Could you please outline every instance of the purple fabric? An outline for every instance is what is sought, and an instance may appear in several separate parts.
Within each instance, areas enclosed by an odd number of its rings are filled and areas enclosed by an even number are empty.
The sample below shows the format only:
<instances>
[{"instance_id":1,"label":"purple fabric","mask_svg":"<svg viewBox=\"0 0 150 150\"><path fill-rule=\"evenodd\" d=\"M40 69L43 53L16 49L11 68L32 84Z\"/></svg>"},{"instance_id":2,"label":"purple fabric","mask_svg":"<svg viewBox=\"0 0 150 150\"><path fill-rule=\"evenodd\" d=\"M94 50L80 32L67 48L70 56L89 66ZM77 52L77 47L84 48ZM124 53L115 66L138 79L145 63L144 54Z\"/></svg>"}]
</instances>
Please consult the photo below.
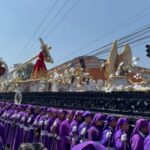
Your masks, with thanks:
<instances>
[{"instance_id":1,"label":"purple fabric","mask_svg":"<svg viewBox=\"0 0 150 150\"><path fill-rule=\"evenodd\" d=\"M90 141L86 141L88 142L84 142L80 144L79 144L72 148L72 150L106 150L106 148L102 145L96 142Z\"/></svg>"},{"instance_id":2,"label":"purple fabric","mask_svg":"<svg viewBox=\"0 0 150 150\"><path fill-rule=\"evenodd\" d=\"M74 117L74 118L70 125L70 134L69 134L72 139L70 148L72 148L79 142L78 139L78 128L82 121L82 118L83 111L76 111ZM73 129L75 126L77 130L75 131L73 131ZM80 118L81 120L79 120L78 116L82 117Z\"/></svg>"},{"instance_id":3,"label":"purple fabric","mask_svg":"<svg viewBox=\"0 0 150 150\"><path fill-rule=\"evenodd\" d=\"M0 145L2 145L6 144L5 141L6 143L4 131L4 126L1 122L0 124Z\"/></svg>"},{"instance_id":4,"label":"purple fabric","mask_svg":"<svg viewBox=\"0 0 150 150\"><path fill-rule=\"evenodd\" d=\"M141 126L148 126L148 122L149 123L147 120L143 119L140 119L136 121L136 124L132 133L131 137L140 132L139 131L139 130Z\"/></svg>"},{"instance_id":5,"label":"purple fabric","mask_svg":"<svg viewBox=\"0 0 150 150\"><path fill-rule=\"evenodd\" d=\"M58 138L60 134L60 126L61 124L64 120L66 113L66 111L61 109L61 110L58 111L58 117L59 118L55 119L54 123L56 123L56 124L55 128L53 125L51 131L52 133L57 135L57 138L55 139L53 139L52 144L53 142L55 143L51 145L53 145L53 149L56 150L61 150L60 143L60 139ZM64 114L64 117L62 118L61 119L61 114Z\"/></svg>"},{"instance_id":6,"label":"purple fabric","mask_svg":"<svg viewBox=\"0 0 150 150\"><path fill-rule=\"evenodd\" d=\"M126 146L125 147L126 143L122 141L121 142L121 137L124 133L120 128L115 134L114 140L115 144L115 148L118 150L124 150Z\"/></svg>"},{"instance_id":7,"label":"purple fabric","mask_svg":"<svg viewBox=\"0 0 150 150\"><path fill-rule=\"evenodd\" d=\"M128 122L128 119L126 118L119 118L116 125L115 132L117 132L123 124L124 124Z\"/></svg>"},{"instance_id":8,"label":"purple fabric","mask_svg":"<svg viewBox=\"0 0 150 150\"><path fill-rule=\"evenodd\" d=\"M104 129L107 129L109 125L109 123L114 122L112 121L116 121L116 117L111 115L107 117L106 120L104 127Z\"/></svg>"},{"instance_id":9,"label":"purple fabric","mask_svg":"<svg viewBox=\"0 0 150 150\"><path fill-rule=\"evenodd\" d=\"M93 141L99 141L101 137L103 128L103 124L102 126L97 126L96 123L98 121L104 121L106 119L105 115L103 115L99 113L97 113L94 117L91 124L92 125L89 130L88 135L88 140Z\"/></svg>"},{"instance_id":10,"label":"purple fabric","mask_svg":"<svg viewBox=\"0 0 150 150\"><path fill-rule=\"evenodd\" d=\"M113 142L114 135L114 131L115 133L114 128L110 127L109 124L114 121L116 121L116 117L112 116L108 116L105 123L103 132L102 133L101 144L107 147L110 146L110 147L114 147L114 140ZM106 137L107 132L112 132L112 134L110 138L108 140Z\"/></svg>"},{"instance_id":11,"label":"purple fabric","mask_svg":"<svg viewBox=\"0 0 150 150\"><path fill-rule=\"evenodd\" d=\"M148 135L144 141L144 150L150 150L150 135Z\"/></svg>"},{"instance_id":12,"label":"purple fabric","mask_svg":"<svg viewBox=\"0 0 150 150\"><path fill-rule=\"evenodd\" d=\"M98 121L105 121L106 120L106 116L100 113L99 113L95 114L95 115L93 119L91 124L94 125L96 125L94 124Z\"/></svg>"},{"instance_id":13,"label":"purple fabric","mask_svg":"<svg viewBox=\"0 0 150 150\"><path fill-rule=\"evenodd\" d=\"M144 143L144 150L150 150L150 123L149 121L149 126L148 127L149 131L149 135L145 138Z\"/></svg>"},{"instance_id":14,"label":"purple fabric","mask_svg":"<svg viewBox=\"0 0 150 150\"><path fill-rule=\"evenodd\" d=\"M16 121L18 124L16 128L16 131L14 137L12 150L15 150L19 148L20 142L20 137L21 135L22 137L21 132L20 124L22 124L21 118L22 118L25 113L26 112L21 111L23 112L19 112L17 116L17 121Z\"/></svg>"},{"instance_id":15,"label":"purple fabric","mask_svg":"<svg viewBox=\"0 0 150 150\"><path fill-rule=\"evenodd\" d=\"M148 121L144 119L141 119L137 120L137 121L132 134L131 137L131 146L132 150L144 150L144 140L145 138L139 134L140 128L140 127L144 126L148 126Z\"/></svg>"},{"instance_id":16,"label":"purple fabric","mask_svg":"<svg viewBox=\"0 0 150 150\"><path fill-rule=\"evenodd\" d=\"M124 133L125 132L121 130L121 126L126 123L128 122L127 118L119 118L117 122L117 124L115 130L114 140L115 148L118 150L124 150L125 146L126 148L126 150L130 149L129 148L129 143L127 139L127 142L125 142L121 141L121 137Z\"/></svg>"},{"instance_id":17,"label":"purple fabric","mask_svg":"<svg viewBox=\"0 0 150 150\"><path fill-rule=\"evenodd\" d=\"M71 119L70 121L67 119L61 123L60 128L60 135L61 139L60 142L61 146L60 144L61 150L66 150L70 148L70 144L71 140L69 135L69 131L71 122ZM72 114L72 112L69 113Z\"/></svg>"},{"instance_id":18,"label":"purple fabric","mask_svg":"<svg viewBox=\"0 0 150 150\"><path fill-rule=\"evenodd\" d=\"M57 117L57 111L58 113L57 109L53 108L51 108L52 115L51 116L45 123L45 127L44 127L48 134L50 134L52 125L54 121ZM52 143L53 138L47 135L45 141L45 145L48 149L49 150L51 149Z\"/></svg>"},{"instance_id":19,"label":"purple fabric","mask_svg":"<svg viewBox=\"0 0 150 150\"><path fill-rule=\"evenodd\" d=\"M89 111L85 111L82 116L84 117L93 116L93 114Z\"/></svg>"}]
</instances>

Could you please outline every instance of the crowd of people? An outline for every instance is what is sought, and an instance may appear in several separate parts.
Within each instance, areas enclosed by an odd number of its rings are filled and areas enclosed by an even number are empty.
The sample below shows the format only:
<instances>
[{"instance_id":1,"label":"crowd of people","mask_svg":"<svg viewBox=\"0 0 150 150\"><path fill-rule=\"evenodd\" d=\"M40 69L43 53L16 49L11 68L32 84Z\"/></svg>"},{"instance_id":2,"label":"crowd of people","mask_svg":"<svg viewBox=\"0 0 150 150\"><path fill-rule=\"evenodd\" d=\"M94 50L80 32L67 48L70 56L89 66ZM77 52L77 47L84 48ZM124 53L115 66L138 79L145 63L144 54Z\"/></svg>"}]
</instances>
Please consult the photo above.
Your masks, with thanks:
<instances>
[{"instance_id":1,"label":"crowd of people","mask_svg":"<svg viewBox=\"0 0 150 150\"><path fill-rule=\"evenodd\" d=\"M138 119L133 129L128 119L124 117L119 118L113 115L108 115L100 113L95 113L88 111L76 110L72 110L53 108L43 106L39 106L23 104L18 105L13 103L4 102L0 102L0 143L1 149L8 147L12 150L18 150L22 143L42 143L46 149L51 150L107 150L105 149L114 150L150 150L150 124L148 120L142 119Z\"/></svg>"}]
</instances>

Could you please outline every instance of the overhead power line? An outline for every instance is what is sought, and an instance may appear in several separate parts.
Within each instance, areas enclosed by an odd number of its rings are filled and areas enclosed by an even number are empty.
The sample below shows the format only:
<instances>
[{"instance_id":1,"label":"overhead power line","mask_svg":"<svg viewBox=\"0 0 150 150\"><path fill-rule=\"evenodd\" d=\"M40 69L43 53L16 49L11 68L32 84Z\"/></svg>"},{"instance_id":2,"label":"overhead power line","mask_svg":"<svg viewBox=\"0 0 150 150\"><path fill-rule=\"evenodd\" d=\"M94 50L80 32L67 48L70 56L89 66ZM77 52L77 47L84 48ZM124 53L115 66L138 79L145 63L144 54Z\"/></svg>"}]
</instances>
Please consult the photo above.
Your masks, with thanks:
<instances>
[{"instance_id":1,"label":"overhead power line","mask_svg":"<svg viewBox=\"0 0 150 150\"><path fill-rule=\"evenodd\" d=\"M40 29L44 23L47 19L50 14L51 14L55 7L58 1L59 0L55 0L55 1L48 11L47 13L42 20L39 25L36 29L32 36L31 37L26 44L22 50L20 50L20 52L15 59L15 62L17 58L18 59L21 55L21 53L23 57L23 55L26 51L26 47L27 49L28 47L36 35L37 33Z\"/></svg>"}]
</instances>

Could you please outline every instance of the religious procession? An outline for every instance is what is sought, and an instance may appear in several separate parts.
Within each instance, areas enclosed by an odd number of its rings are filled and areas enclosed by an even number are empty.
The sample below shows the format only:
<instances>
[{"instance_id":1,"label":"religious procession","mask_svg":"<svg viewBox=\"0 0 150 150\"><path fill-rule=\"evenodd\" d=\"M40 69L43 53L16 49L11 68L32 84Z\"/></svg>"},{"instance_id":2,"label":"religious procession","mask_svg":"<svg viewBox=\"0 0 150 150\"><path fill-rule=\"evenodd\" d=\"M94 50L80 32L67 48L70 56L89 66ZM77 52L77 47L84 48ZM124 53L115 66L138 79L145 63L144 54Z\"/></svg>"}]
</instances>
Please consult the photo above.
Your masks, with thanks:
<instances>
[{"instance_id":1,"label":"religious procession","mask_svg":"<svg viewBox=\"0 0 150 150\"><path fill-rule=\"evenodd\" d=\"M150 150L150 66L150 33L149 12L150 2L147 0L140 2L127 0L125 1L98 1L64 0L60 1L56 0L48 0L18 1L10 2L2 0L0 3L0 17L2 13L2 22L0 30L2 36L0 44L1 49L0 54L0 150ZM135 6L134 10L131 6Z\"/></svg>"}]
</instances>

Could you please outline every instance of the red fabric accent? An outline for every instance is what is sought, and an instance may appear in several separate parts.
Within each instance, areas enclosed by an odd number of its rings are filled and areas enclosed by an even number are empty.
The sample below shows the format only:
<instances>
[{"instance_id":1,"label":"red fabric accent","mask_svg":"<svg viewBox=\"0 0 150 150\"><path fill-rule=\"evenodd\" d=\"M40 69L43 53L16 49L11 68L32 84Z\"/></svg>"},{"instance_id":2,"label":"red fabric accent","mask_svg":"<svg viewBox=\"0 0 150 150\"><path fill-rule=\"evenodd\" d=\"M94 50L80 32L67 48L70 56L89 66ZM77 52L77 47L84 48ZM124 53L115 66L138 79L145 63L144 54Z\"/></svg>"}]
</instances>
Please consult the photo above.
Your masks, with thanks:
<instances>
[{"instance_id":1,"label":"red fabric accent","mask_svg":"<svg viewBox=\"0 0 150 150\"><path fill-rule=\"evenodd\" d=\"M45 55L44 57L44 53L42 50L39 54L39 58L36 62L34 66L33 73L33 75L36 75L42 72L44 73L48 71L47 70L44 60Z\"/></svg>"}]
</instances>

